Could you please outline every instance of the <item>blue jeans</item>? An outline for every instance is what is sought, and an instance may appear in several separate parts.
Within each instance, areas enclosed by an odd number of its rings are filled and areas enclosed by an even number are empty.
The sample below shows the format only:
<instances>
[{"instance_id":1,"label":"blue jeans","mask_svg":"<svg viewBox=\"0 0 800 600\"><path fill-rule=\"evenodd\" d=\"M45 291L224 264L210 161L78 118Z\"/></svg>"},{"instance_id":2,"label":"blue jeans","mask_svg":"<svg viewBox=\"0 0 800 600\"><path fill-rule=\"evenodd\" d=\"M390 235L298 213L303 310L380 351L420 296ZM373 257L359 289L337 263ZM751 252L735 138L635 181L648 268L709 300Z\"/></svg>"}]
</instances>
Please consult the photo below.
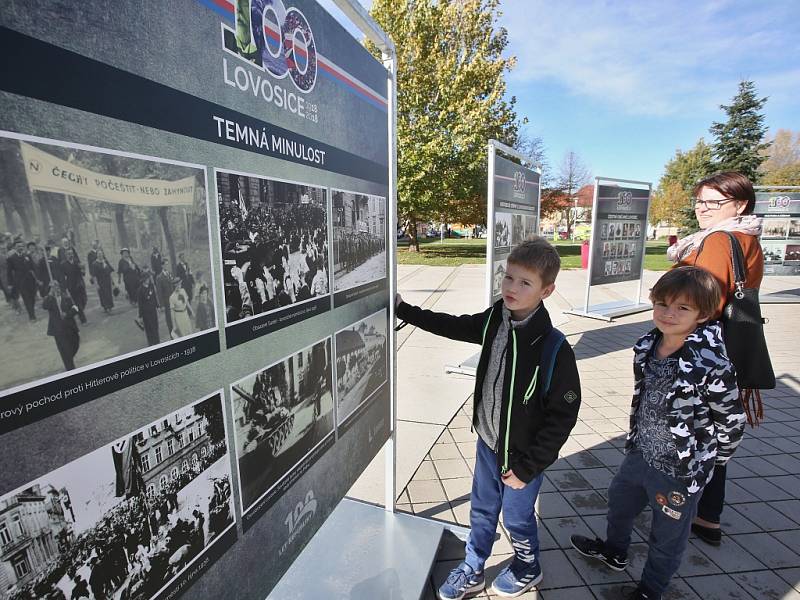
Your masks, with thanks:
<instances>
[{"instance_id":1,"label":"blue jeans","mask_svg":"<svg viewBox=\"0 0 800 600\"><path fill-rule=\"evenodd\" d=\"M476 455L476 462L470 499L471 503L470 520L471 531L467 541L465 562L477 572L483 571L485 561L490 557L501 509L504 517L504 526L511 536L516 557L524 562L531 563L539 559L539 544L535 510L535 503L543 478L543 473L536 477L522 489L518 490L513 489L502 482L496 453L478 437Z\"/></svg>"},{"instance_id":2,"label":"blue jeans","mask_svg":"<svg viewBox=\"0 0 800 600\"><path fill-rule=\"evenodd\" d=\"M641 585L658 599L668 585L672 576L678 569L689 539L691 524L695 516L701 492L689 495L685 485L648 465L639 450L634 449L624 459L612 481L608 490L607 540L606 545L609 550L625 555L629 546L635 517L649 504L653 512L648 555L641 577Z\"/></svg>"}]
</instances>

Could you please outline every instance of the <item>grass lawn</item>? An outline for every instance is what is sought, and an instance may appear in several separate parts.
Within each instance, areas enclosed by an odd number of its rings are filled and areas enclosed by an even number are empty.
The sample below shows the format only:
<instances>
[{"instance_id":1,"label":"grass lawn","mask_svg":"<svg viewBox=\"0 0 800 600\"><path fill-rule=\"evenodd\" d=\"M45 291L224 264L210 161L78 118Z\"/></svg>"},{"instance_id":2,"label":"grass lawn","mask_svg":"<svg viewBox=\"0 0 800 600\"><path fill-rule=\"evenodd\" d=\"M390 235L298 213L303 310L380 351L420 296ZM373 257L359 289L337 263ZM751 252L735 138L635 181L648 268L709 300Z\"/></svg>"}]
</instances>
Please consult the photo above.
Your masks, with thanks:
<instances>
[{"instance_id":1,"label":"grass lawn","mask_svg":"<svg viewBox=\"0 0 800 600\"><path fill-rule=\"evenodd\" d=\"M437 239L421 240L420 247L420 252L408 252L408 242L398 242L398 263L412 265L447 266L457 266L463 264L483 264L485 260L485 239L446 239L443 244ZM644 269L659 271L667 270L672 265L666 257L666 241L647 241ZM580 268L581 243L567 240L560 240L553 243L562 259L562 268Z\"/></svg>"}]
</instances>

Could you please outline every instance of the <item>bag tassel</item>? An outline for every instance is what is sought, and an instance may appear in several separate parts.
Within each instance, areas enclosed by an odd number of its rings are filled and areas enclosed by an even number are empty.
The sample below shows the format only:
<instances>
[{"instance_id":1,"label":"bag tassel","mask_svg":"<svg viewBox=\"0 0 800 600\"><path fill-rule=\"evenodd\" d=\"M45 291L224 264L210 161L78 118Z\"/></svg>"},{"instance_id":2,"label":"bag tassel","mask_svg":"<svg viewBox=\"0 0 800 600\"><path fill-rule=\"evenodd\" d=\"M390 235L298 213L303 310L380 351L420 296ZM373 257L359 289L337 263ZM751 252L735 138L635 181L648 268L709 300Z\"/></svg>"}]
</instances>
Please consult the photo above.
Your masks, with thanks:
<instances>
[{"instance_id":1,"label":"bag tassel","mask_svg":"<svg viewBox=\"0 0 800 600\"><path fill-rule=\"evenodd\" d=\"M740 396L745 410L748 424L752 427L758 426L763 419L763 405L760 390L748 388L744 390L743 395L740 391Z\"/></svg>"}]
</instances>

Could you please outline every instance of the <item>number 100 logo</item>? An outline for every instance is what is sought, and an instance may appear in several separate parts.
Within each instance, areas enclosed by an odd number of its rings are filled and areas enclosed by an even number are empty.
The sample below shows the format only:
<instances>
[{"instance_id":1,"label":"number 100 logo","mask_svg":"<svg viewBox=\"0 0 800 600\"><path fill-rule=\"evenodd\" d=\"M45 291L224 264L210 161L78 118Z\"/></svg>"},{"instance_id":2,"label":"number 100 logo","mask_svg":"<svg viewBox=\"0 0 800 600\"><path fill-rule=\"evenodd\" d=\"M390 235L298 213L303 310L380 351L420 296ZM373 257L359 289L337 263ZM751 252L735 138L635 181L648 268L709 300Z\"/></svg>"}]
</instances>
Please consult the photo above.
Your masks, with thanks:
<instances>
[{"instance_id":1,"label":"number 100 logo","mask_svg":"<svg viewBox=\"0 0 800 600\"><path fill-rule=\"evenodd\" d=\"M310 92L314 87L317 75L317 53L313 34L307 19L301 11L293 7L286 8L281 0L238 0L237 9L237 31L248 20L241 18L246 12L249 3L249 21L251 38L256 47L256 59L260 60L261 66L275 78L282 79L289 76L298 90L304 93Z\"/></svg>"}]
</instances>

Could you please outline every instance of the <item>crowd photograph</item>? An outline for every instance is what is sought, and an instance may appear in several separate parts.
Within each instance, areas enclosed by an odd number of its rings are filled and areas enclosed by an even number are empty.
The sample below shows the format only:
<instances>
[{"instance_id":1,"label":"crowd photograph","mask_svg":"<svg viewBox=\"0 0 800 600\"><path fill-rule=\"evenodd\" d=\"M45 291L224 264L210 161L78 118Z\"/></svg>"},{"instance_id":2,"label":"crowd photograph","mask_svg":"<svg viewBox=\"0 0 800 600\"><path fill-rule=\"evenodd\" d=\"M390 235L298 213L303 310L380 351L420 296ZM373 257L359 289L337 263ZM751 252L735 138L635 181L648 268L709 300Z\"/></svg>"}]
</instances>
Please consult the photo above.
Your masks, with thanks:
<instances>
[{"instance_id":1,"label":"crowd photograph","mask_svg":"<svg viewBox=\"0 0 800 600\"><path fill-rule=\"evenodd\" d=\"M0 391L121 356L216 327L208 236L204 170L198 168L46 143L0 137L0 247L0 327L5 341L6 367L0 373Z\"/></svg>"},{"instance_id":2,"label":"crowd photograph","mask_svg":"<svg viewBox=\"0 0 800 600\"><path fill-rule=\"evenodd\" d=\"M494 244L495 248L508 247L512 246L512 217L511 213L496 212L495 215L494 238Z\"/></svg>"},{"instance_id":3,"label":"crowd photograph","mask_svg":"<svg viewBox=\"0 0 800 600\"><path fill-rule=\"evenodd\" d=\"M334 425L332 382L331 338L327 338L233 384L232 393L235 443L239 472L243 513L256 502L297 465L312 450L329 435L333 433Z\"/></svg>"},{"instance_id":4,"label":"crowd photograph","mask_svg":"<svg viewBox=\"0 0 800 600\"><path fill-rule=\"evenodd\" d=\"M386 198L378 196L334 190L330 193L332 197L334 284L335 291L340 291L385 278L387 270L386 255Z\"/></svg>"},{"instance_id":5,"label":"crowd photograph","mask_svg":"<svg viewBox=\"0 0 800 600\"><path fill-rule=\"evenodd\" d=\"M363 403L383 385L387 378L387 310L381 310L336 333L337 420L341 424Z\"/></svg>"},{"instance_id":6,"label":"crowd photograph","mask_svg":"<svg viewBox=\"0 0 800 600\"><path fill-rule=\"evenodd\" d=\"M232 323L330 294L330 275L328 271L328 230L326 189L221 171L217 171L216 177L225 298L226 323Z\"/></svg>"},{"instance_id":7,"label":"crowd photograph","mask_svg":"<svg viewBox=\"0 0 800 600\"><path fill-rule=\"evenodd\" d=\"M787 232L789 221L784 219L766 219L763 224L762 239L785 239L787 236Z\"/></svg>"},{"instance_id":8,"label":"crowd photograph","mask_svg":"<svg viewBox=\"0 0 800 600\"><path fill-rule=\"evenodd\" d=\"M234 524L231 490L230 463L225 436L221 395L216 394L189 407L183 408L124 438L100 448L0 498L0 526L5 538L0 550L0 562L14 565L13 574L0 590L0 600L30 600L37 598L84 600L145 600L153 597L189 567L204 551ZM33 544L16 543L32 538Z\"/></svg>"}]
</instances>

